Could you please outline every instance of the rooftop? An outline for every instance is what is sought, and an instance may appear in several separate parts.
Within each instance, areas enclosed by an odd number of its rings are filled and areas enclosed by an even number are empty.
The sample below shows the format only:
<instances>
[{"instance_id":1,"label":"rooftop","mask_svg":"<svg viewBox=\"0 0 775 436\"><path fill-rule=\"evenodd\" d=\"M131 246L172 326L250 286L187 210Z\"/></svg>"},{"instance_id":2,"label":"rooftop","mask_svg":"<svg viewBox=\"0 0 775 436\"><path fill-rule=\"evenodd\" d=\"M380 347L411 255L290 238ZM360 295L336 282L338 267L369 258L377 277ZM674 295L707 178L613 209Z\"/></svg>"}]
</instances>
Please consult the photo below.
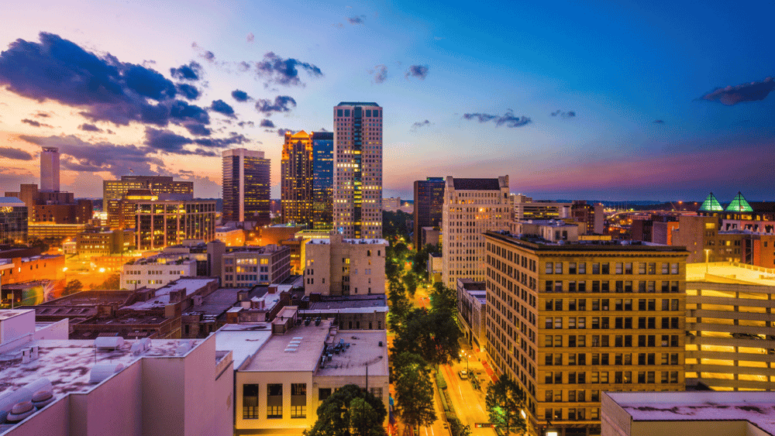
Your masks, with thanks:
<instances>
[{"instance_id":1,"label":"rooftop","mask_svg":"<svg viewBox=\"0 0 775 436\"><path fill-rule=\"evenodd\" d=\"M531 250L544 251L584 251L607 252L605 251L652 252L688 253L685 247L664 245L637 241L599 240L582 240L570 242L566 241L553 242L544 239L539 236L527 235L515 235L505 231L486 231L485 235L499 240L505 242Z\"/></svg>"},{"instance_id":2,"label":"rooftop","mask_svg":"<svg viewBox=\"0 0 775 436\"><path fill-rule=\"evenodd\" d=\"M363 309L368 312L378 311L382 312L387 310L386 296L382 294L377 295L361 296L322 297L320 301L310 301L307 309L302 311L325 311L355 309Z\"/></svg>"},{"instance_id":3,"label":"rooftop","mask_svg":"<svg viewBox=\"0 0 775 436\"><path fill-rule=\"evenodd\" d=\"M500 184L497 178L491 179L493 178L483 179L482 178L476 179L473 178L467 179L453 178L454 190L500 190Z\"/></svg>"},{"instance_id":4,"label":"rooftop","mask_svg":"<svg viewBox=\"0 0 775 436\"><path fill-rule=\"evenodd\" d=\"M22 207L26 205L23 201L16 197L0 197L0 207Z\"/></svg>"},{"instance_id":5,"label":"rooftop","mask_svg":"<svg viewBox=\"0 0 775 436\"><path fill-rule=\"evenodd\" d=\"M387 338L385 330L344 330L338 332L334 337L333 345L342 342L350 345L338 354L331 354L331 359L323 364L316 373L317 376L351 376L365 375L367 365L371 376L389 376Z\"/></svg>"},{"instance_id":6,"label":"rooftop","mask_svg":"<svg viewBox=\"0 0 775 436\"><path fill-rule=\"evenodd\" d=\"M242 288L221 288L206 296L202 300L202 304L189 307L182 315L202 314L205 321L215 321L217 317L224 313L237 303L238 293L245 290Z\"/></svg>"},{"instance_id":7,"label":"rooftop","mask_svg":"<svg viewBox=\"0 0 775 436\"><path fill-rule=\"evenodd\" d=\"M730 392L695 391L691 392L610 392L604 393L627 413L633 421L748 421L771 435L775 434L775 392Z\"/></svg>"},{"instance_id":8,"label":"rooftop","mask_svg":"<svg viewBox=\"0 0 775 436\"><path fill-rule=\"evenodd\" d=\"M383 239L343 239L342 241L343 243L352 244L362 245L367 244L386 245L389 243ZM330 245L330 238L321 238L317 239L310 239L308 244L326 245Z\"/></svg>"},{"instance_id":9,"label":"rooftop","mask_svg":"<svg viewBox=\"0 0 775 436\"><path fill-rule=\"evenodd\" d=\"M341 102L336 106L372 106L379 107L378 103L372 102Z\"/></svg>"},{"instance_id":10,"label":"rooftop","mask_svg":"<svg viewBox=\"0 0 775 436\"><path fill-rule=\"evenodd\" d=\"M228 351L233 351L234 369L238 370L244 362L256 353L272 336L272 332L270 324L266 323L257 323L253 324L227 324L216 332L216 350Z\"/></svg>"},{"instance_id":11,"label":"rooftop","mask_svg":"<svg viewBox=\"0 0 775 436\"><path fill-rule=\"evenodd\" d=\"M17 310L9 309L3 309L5 310L0 309L0 321L6 320L15 317L31 311L31 309L22 310L16 309Z\"/></svg>"},{"instance_id":12,"label":"rooftop","mask_svg":"<svg viewBox=\"0 0 775 436\"><path fill-rule=\"evenodd\" d=\"M731 283L755 285L775 286L775 269L771 268L766 268L732 262L714 262L710 263L686 263L686 282Z\"/></svg>"},{"instance_id":13,"label":"rooftop","mask_svg":"<svg viewBox=\"0 0 775 436\"><path fill-rule=\"evenodd\" d=\"M287 372L302 371L311 372L315 370L318 364L331 328L331 320L323 320L318 326L313 323L307 326L303 324L296 326L284 335L276 335L271 337L252 360L242 369L245 371L257 371L264 372L281 370Z\"/></svg>"},{"instance_id":14,"label":"rooftop","mask_svg":"<svg viewBox=\"0 0 775 436\"><path fill-rule=\"evenodd\" d=\"M177 290L184 289L186 298L200 289L206 286L210 283L218 280L218 278L207 278L181 278L155 291L155 297L146 301L138 302L122 308L132 310L146 310L163 308L170 303L170 293Z\"/></svg>"}]
</instances>

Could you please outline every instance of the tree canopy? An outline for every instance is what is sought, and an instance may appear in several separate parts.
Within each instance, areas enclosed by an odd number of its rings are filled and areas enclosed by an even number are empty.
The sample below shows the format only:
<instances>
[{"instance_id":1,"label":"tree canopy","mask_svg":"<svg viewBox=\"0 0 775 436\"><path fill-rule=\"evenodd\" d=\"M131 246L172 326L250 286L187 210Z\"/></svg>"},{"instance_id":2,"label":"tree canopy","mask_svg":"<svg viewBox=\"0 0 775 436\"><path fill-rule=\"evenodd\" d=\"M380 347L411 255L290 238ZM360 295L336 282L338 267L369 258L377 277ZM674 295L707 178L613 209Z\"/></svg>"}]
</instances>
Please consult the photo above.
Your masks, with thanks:
<instances>
[{"instance_id":1,"label":"tree canopy","mask_svg":"<svg viewBox=\"0 0 775 436\"><path fill-rule=\"evenodd\" d=\"M396 412L405 424L413 428L423 425L431 425L436 419L434 407L434 395L433 386L430 376L430 369L424 359L419 355L406 352L394 354L393 369L393 381L396 391Z\"/></svg>"},{"instance_id":2,"label":"tree canopy","mask_svg":"<svg viewBox=\"0 0 775 436\"><path fill-rule=\"evenodd\" d=\"M385 436L386 432L383 425L388 414L382 401L358 386L350 384L340 388L325 400L317 409L317 420L311 428L304 432L305 436Z\"/></svg>"},{"instance_id":3,"label":"tree canopy","mask_svg":"<svg viewBox=\"0 0 775 436\"><path fill-rule=\"evenodd\" d=\"M397 353L408 352L420 355L430 364L435 365L446 364L459 359L460 347L459 339L462 334L455 321L447 312L435 311L428 312L422 309L415 309L408 313L402 326L397 331L397 336L394 342L394 348Z\"/></svg>"},{"instance_id":4,"label":"tree canopy","mask_svg":"<svg viewBox=\"0 0 775 436\"><path fill-rule=\"evenodd\" d=\"M524 391L513 381L502 375L497 382L490 385L487 390L486 399L486 405L491 422L498 428L508 436L510 432L524 432L526 429L526 421L522 416L522 412L525 406L525 402L526 396Z\"/></svg>"}]
</instances>

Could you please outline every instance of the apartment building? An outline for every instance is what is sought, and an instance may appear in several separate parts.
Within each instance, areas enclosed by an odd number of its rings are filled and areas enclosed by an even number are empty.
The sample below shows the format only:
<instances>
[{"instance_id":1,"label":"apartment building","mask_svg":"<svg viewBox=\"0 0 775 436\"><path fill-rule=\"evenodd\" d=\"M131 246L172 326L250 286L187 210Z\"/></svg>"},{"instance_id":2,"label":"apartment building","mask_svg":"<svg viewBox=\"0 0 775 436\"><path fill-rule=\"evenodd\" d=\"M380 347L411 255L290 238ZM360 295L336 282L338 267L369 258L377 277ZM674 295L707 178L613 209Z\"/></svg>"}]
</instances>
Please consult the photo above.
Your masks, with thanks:
<instances>
[{"instance_id":1,"label":"apartment building","mask_svg":"<svg viewBox=\"0 0 775 436\"><path fill-rule=\"evenodd\" d=\"M120 275L120 288L132 290L145 287L155 289L161 288L174 281L184 277L192 277L197 275L197 261L192 258L183 257L176 255L171 256L158 255L148 258L142 258L131 261L123 265Z\"/></svg>"},{"instance_id":2,"label":"apartment building","mask_svg":"<svg viewBox=\"0 0 775 436\"><path fill-rule=\"evenodd\" d=\"M516 236L503 232L486 232L487 331L487 352L496 371L518 382L527 394L526 412L531 423L564 436L596 434L600 433L600 393L604 391L684 391L685 299L685 248L678 247L591 241L554 243L537 236Z\"/></svg>"},{"instance_id":3,"label":"apartment building","mask_svg":"<svg viewBox=\"0 0 775 436\"><path fill-rule=\"evenodd\" d=\"M469 345L475 345L480 349L485 349L486 339L486 287L484 282L476 282L470 279L458 279L457 284L458 306L458 320L468 341Z\"/></svg>"},{"instance_id":4,"label":"apartment building","mask_svg":"<svg viewBox=\"0 0 775 436\"><path fill-rule=\"evenodd\" d=\"M267 245L262 247L252 246L241 247L232 249L223 255L221 282L223 287L250 287L256 285L267 285L281 282L290 276L290 255L291 251L288 247L277 245Z\"/></svg>"},{"instance_id":5,"label":"apartment building","mask_svg":"<svg viewBox=\"0 0 775 436\"><path fill-rule=\"evenodd\" d=\"M286 130L285 139L282 151L281 170L281 190L282 218L284 223L291 223L311 226L313 219L313 154L312 135L302 130L296 134Z\"/></svg>"},{"instance_id":6,"label":"apartment building","mask_svg":"<svg viewBox=\"0 0 775 436\"><path fill-rule=\"evenodd\" d=\"M530 197L520 194L513 194L512 197L514 210L514 219L517 221L541 219L564 219L571 218L571 212L572 202L559 202L548 200L534 200Z\"/></svg>"},{"instance_id":7,"label":"apartment building","mask_svg":"<svg viewBox=\"0 0 775 436\"><path fill-rule=\"evenodd\" d=\"M686 357L686 383L698 382L716 391L736 391L775 390L775 319L772 314L775 303L775 269L726 262L705 264L687 264L686 307L687 324Z\"/></svg>"},{"instance_id":8,"label":"apartment building","mask_svg":"<svg viewBox=\"0 0 775 436\"><path fill-rule=\"evenodd\" d=\"M507 175L498 178L484 179L464 179L447 177L446 182L442 218L442 227L444 234L444 242L442 246L443 267L442 278L445 285L454 289L458 278L469 278L482 282L485 278L485 245L483 233L489 230L508 230L511 217L511 202L509 194L509 180Z\"/></svg>"},{"instance_id":9,"label":"apartment building","mask_svg":"<svg viewBox=\"0 0 775 436\"><path fill-rule=\"evenodd\" d=\"M136 202L136 249L141 250L147 250L160 249L168 246L182 243L185 239L197 239L207 242L215 239L215 228L216 202L212 200L144 200Z\"/></svg>"},{"instance_id":10,"label":"apartment building","mask_svg":"<svg viewBox=\"0 0 775 436\"><path fill-rule=\"evenodd\" d=\"M328 239L308 239L302 241L302 257L304 264L304 280L305 294L318 293L322 295L342 295L385 294L385 260L387 241L383 239L346 239L340 234L332 232Z\"/></svg>"}]
</instances>

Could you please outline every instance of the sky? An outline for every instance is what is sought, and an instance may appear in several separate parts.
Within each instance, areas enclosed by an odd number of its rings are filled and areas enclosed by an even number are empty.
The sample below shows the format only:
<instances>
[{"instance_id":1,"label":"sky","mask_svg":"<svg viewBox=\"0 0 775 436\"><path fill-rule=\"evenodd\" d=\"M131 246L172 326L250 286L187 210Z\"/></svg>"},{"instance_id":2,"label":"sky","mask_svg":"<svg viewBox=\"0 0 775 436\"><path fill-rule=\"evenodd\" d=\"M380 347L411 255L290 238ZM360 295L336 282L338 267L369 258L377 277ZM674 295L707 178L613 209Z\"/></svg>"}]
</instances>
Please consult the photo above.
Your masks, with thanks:
<instances>
[{"instance_id":1,"label":"sky","mask_svg":"<svg viewBox=\"0 0 775 436\"><path fill-rule=\"evenodd\" d=\"M196 197L221 197L221 151L237 147L264 151L272 163L272 198L279 198L280 160L284 130L332 130L333 107L341 101L374 101L384 108L384 195L412 199L412 182L430 177L510 177L511 191L542 199L641 200L702 200L710 190L724 203L741 190L749 200L774 200L775 130L775 58L772 47L773 2L701 2L651 1L582 2L328 1L54 1L27 0L4 8L0 37L0 191L17 191L19 183L38 183L40 146L59 146L62 156L62 188L82 197L101 197L102 180L133 174L161 174L194 181Z\"/></svg>"}]
</instances>

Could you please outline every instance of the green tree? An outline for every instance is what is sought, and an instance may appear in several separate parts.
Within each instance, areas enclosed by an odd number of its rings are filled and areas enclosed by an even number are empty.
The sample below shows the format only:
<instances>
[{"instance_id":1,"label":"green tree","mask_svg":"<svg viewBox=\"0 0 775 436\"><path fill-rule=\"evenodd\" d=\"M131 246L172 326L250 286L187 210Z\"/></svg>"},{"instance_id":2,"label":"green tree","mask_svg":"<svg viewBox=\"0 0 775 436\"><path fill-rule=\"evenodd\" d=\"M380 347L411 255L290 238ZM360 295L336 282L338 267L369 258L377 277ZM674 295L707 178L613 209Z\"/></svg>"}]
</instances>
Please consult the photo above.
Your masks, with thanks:
<instances>
[{"instance_id":1,"label":"green tree","mask_svg":"<svg viewBox=\"0 0 775 436\"><path fill-rule=\"evenodd\" d=\"M389 288L388 301L390 308L388 315L388 325L392 331L398 331L401 325L405 320L407 315L411 309L411 303L407 297L403 286L397 282L389 282Z\"/></svg>"},{"instance_id":2,"label":"green tree","mask_svg":"<svg viewBox=\"0 0 775 436\"><path fill-rule=\"evenodd\" d=\"M79 280L75 279L74 280L70 280L66 285L63 293L64 295L68 295L73 294L79 292L83 289L83 285Z\"/></svg>"},{"instance_id":3,"label":"green tree","mask_svg":"<svg viewBox=\"0 0 775 436\"><path fill-rule=\"evenodd\" d=\"M113 274L110 274L106 280L103 283L96 287L96 289L116 290L120 290L120 275L117 273Z\"/></svg>"},{"instance_id":4,"label":"green tree","mask_svg":"<svg viewBox=\"0 0 775 436\"><path fill-rule=\"evenodd\" d=\"M490 385L487 390L486 399L486 405L491 422L508 436L512 432L524 432L526 429L526 422L522 415L525 404L526 397L524 391L513 381L502 375L497 382Z\"/></svg>"},{"instance_id":5,"label":"green tree","mask_svg":"<svg viewBox=\"0 0 775 436\"><path fill-rule=\"evenodd\" d=\"M459 420L455 419L450 419L449 422L450 426L450 430L453 436L471 436L471 429L469 425L463 425Z\"/></svg>"},{"instance_id":6,"label":"green tree","mask_svg":"<svg viewBox=\"0 0 775 436\"><path fill-rule=\"evenodd\" d=\"M456 320L457 314L457 290L444 286L443 283L436 283L430 297L431 299L431 303L432 311L445 314Z\"/></svg>"},{"instance_id":7,"label":"green tree","mask_svg":"<svg viewBox=\"0 0 775 436\"><path fill-rule=\"evenodd\" d=\"M397 335L394 344L394 350L399 353L404 352L410 352L422 356L427 363L434 365L448 364L459 359L460 349L459 339L463 335L453 318L447 313L433 311L429 312L422 309L415 309L407 314L405 321L397 331Z\"/></svg>"},{"instance_id":8,"label":"green tree","mask_svg":"<svg viewBox=\"0 0 775 436\"><path fill-rule=\"evenodd\" d=\"M324 401L317 409L317 420L312 427L304 432L305 436L382 436L386 435L383 424L387 416L387 412L382 401L358 386L350 384L340 388Z\"/></svg>"},{"instance_id":9,"label":"green tree","mask_svg":"<svg viewBox=\"0 0 775 436\"><path fill-rule=\"evenodd\" d=\"M404 423L414 429L420 426L431 425L436 419L434 407L434 392L428 365L422 357L416 354L404 352L405 353L394 354L393 371L394 376L393 381L396 391L396 412Z\"/></svg>"},{"instance_id":10,"label":"green tree","mask_svg":"<svg viewBox=\"0 0 775 436\"><path fill-rule=\"evenodd\" d=\"M417 276L410 271L403 276L402 281L406 289L410 296L414 296L416 292L418 283Z\"/></svg>"}]
</instances>

